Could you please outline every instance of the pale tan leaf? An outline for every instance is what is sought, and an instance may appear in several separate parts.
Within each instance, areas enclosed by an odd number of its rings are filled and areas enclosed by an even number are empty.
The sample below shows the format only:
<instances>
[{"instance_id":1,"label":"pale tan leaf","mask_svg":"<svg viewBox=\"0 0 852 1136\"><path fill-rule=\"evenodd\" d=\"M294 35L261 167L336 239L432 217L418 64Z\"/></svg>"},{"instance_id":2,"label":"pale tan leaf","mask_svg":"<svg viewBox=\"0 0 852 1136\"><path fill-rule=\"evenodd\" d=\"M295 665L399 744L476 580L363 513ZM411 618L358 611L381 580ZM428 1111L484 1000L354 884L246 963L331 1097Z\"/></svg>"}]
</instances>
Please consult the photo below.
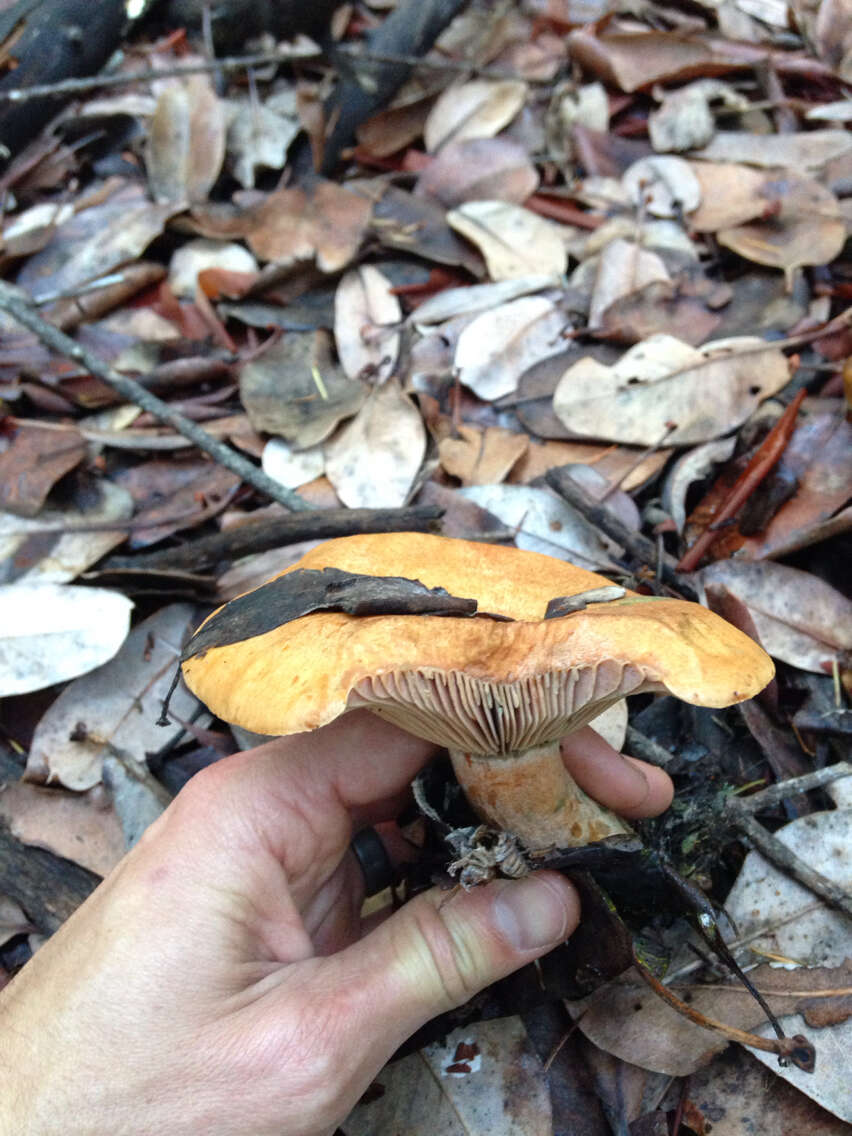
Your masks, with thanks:
<instances>
[{"instance_id":1,"label":"pale tan leaf","mask_svg":"<svg viewBox=\"0 0 852 1136\"><path fill-rule=\"evenodd\" d=\"M762 401L780 389L789 379L788 361L781 351L752 336L713 341L697 349L662 333L634 346L611 368L587 356L568 368L555 390L553 406L558 418L575 434L640 445L693 443L709 440L740 425Z\"/></svg>"},{"instance_id":2,"label":"pale tan leaf","mask_svg":"<svg viewBox=\"0 0 852 1136\"><path fill-rule=\"evenodd\" d=\"M13 900L7 896L0 894L0 947L19 934L25 934L35 929L21 907ZM0 796L0 809L2 809L2 796Z\"/></svg>"},{"instance_id":3,"label":"pale tan leaf","mask_svg":"<svg viewBox=\"0 0 852 1136\"><path fill-rule=\"evenodd\" d=\"M789 275L795 268L806 265L823 265L833 260L844 247L847 234L846 224L834 194L812 179L789 173L766 181L760 193L772 217L767 221L756 221L717 231L717 238L721 244L753 262L784 270Z\"/></svg>"},{"instance_id":4,"label":"pale tan leaf","mask_svg":"<svg viewBox=\"0 0 852 1136\"><path fill-rule=\"evenodd\" d=\"M294 489L322 475L325 467L325 460L322 446L318 444L306 449L297 450L281 438L272 438L264 447L262 457L262 468L265 473L281 484Z\"/></svg>"},{"instance_id":5,"label":"pale tan leaf","mask_svg":"<svg viewBox=\"0 0 852 1136\"><path fill-rule=\"evenodd\" d=\"M173 255L169 267L169 283L173 292L179 297L194 298L198 287L198 277L200 273L212 268L236 273L255 274L258 270L257 261L242 244L198 238L182 245Z\"/></svg>"},{"instance_id":6,"label":"pale tan leaf","mask_svg":"<svg viewBox=\"0 0 852 1136\"><path fill-rule=\"evenodd\" d=\"M377 1077L385 1092L368 1103L359 1104L343 1124L348 1136L375 1136L379 1133L403 1133L407 1136L552 1136L553 1126L549 1087L542 1067L519 1018L511 1017L481 1022L451 1032L441 1043L431 1044L419 1052L387 1066Z\"/></svg>"},{"instance_id":7,"label":"pale tan leaf","mask_svg":"<svg viewBox=\"0 0 852 1136\"><path fill-rule=\"evenodd\" d=\"M472 80L447 88L432 107L424 127L424 139L427 151L435 152L451 141L459 142L465 139L492 137L509 124L524 104L528 90L527 83L514 80L497 81L487 80Z\"/></svg>"},{"instance_id":8,"label":"pale tan leaf","mask_svg":"<svg viewBox=\"0 0 852 1136\"><path fill-rule=\"evenodd\" d=\"M533 364L564 349L564 334L571 329L567 317L551 301L541 297L522 297L475 317L462 331L458 340L454 362L460 381L483 399L496 399L514 391L522 374Z\"/></svg>"},{"instance_id":9,"label":"pale tan leaf","mask_svg":"<svg viewBox=\"0 0 852 1136\"><path fill-rule=\"evenodd\" d=\"M701 199L700 186L688 161L678 157L662 155L639 159L626 170L622 178L623 185L634 204L656 217L667 218L677 217L697 209Z\"/></svg>"},{"instance_id":10,"label":"pale tan leaf","mask_svg":"<svg viewBox=\"0 0 852 1136\"><path fill-rule=\"evenodd\" d=\"M690 214L689 226L697 232L712 232L749 221L765 212L769 203L761 193L769 175L746 165L724 162L696 161L688 163L699 184L701 197L699 206Z\"/></svg>"},{"instance_id":11,"label":"pale tan leaf","mask_svg":"<svg viewBox=\"0 0 852 1136\"><path fill-rule=\"evenodd\" d=\"M538 187L539 175L523 146L510 138L482 138L449 143L445 146L419 176L415 192L430 196L449 209L466 202L486 198L522 204Z\"/></svg>"},{"instance_id":12,"label":"pale tan leaf","mask_svg":"<svg viewBox=\"0 0 852 1136\"><path fill-rule=\"evenodd\" d=\"M205 200L220 173L224 158L226 129L224 109L207 76L191 76L184 80L168 85L159 97L150 128L147 155L148 177L152 195L157 203L191 203Z\"/></svg>"},{"instance_id":13,"label":"pale tan leaf","mask_svg":"<svg viewBox=\"0 0 852 1136\"><path fill-rule=\"evenodd\" d=\"M749 105L748 100L728 84L718 80L702 79L676 90L665 93L660 107L650 113L648 121L650 139L655 150L659 152L682 152L699 148L708 144L715 133L715 118L710 107L711 102L721 101L728 111L745 112Z\"/></svg>"},{"instance_id":14,"label":"pale tan leaf","mask_svg":"<svg viewBox=\"0 0 852 1136\"><path fill-rule=\"evenodd\" d=\"M302 129L293 99L292 114L282 113L257 100L246 97L238 101L234 100L229 103L230 120L227 132L227 150L235 177L244 188L254 187L257 169L282 169L285 163L288 148Z\"/></svg>"},{"instance_id":15,"label":"pale tan leaf","mask_svg":"<svg viewBox=\"0 0 852 1136\"><path fill-rule=\"evenodd\" d=\"M329 181L320 181L309 193L300 188L276 190L255 211L246 238L254 253L262 259L288 265L315 258L318 268L329 273L340 270L353 258L358 249L370 218L372 208L369 201Z\"/></svg>"},{"instance_id":16,"label":"pale tan leaf","mask_svg":"<svg viewBox=\"0 0 852 1136\"><path fill-rule=\"evenodd\" d=\"M528 435L516 433L499 427L476 428L462 424L458 428L458 437L447 437L440 442L438 448L441 465L447 473L460 479L463 485L494 484L502 482L518 460L525 453L529 443Z\"/></svg>"},{"instance_id":17,"label":"pale tan leaf","mask_svg":"<svg viewBox=\"0 0 852 1136\"><path fill-rule=\"evenodd\" d=\"M101 787L82 793L74 793L13 781L5 785L0 797L0 815L16 838L25 844L47 849L102 876L108 875L126 852L121 825L108 797Z\"/></svg>"},{"instance_id":18,"label":"pale tan leaf","mask_svg":"<svg viewBox=\"0 0 852 1136\"><path fill-rule=\"evenodd\" d=\"M327 476L344 504L350 507L401 507L408 499L426 452L426 433L420 413L403 393L395 380L390 379L384 385L374 388L355 418L341 429L325 446Z\"/></svg>"},{"instance_id":19,"label":"pale tan leaf","mask_svg":"<svg viewBox=\"0 0 852 1136\"><path fill-rule=\"evenodd\" d=\"M184 643L197 622L196 611L190 604L171 604L135 627L114 659L69 685L54 701L37 726L30 750L27 768L28 779L57 781L71 789L86 790L100 782L103 757L112 745L144 762L146 753L159 750L183 731L177 720L166 729L156 724ZM171 707L178 719L190 720L198 709L197 700L180 684L172 697Z\"/></svg>"},{"instance_id":20,"label":"pale tan leaf","mask_svg":"<svg viewBox=\"0 0 852 1136\"><path fill-rule=\"evenodd\" d=\"M42 689L93 670L116 654L127 635L132 602L121 593L104 589L76 587L60 584L19 584L0 585L0 696L4 697Z\"/></svg>"},{"instance_id":21,"label":"pale tan leaf","mask_svg":"<svg viewBox=\"0 0 852 1136\"><path fill-rule=\"evenodd\" d=\"M758 134L747 131L718 131L712 141L703 149L695 152L694 157L719 162L739 162L761 167L784 167L794 170L815 169L852 150L852 134L839 128L788 134Z\"/></svg>"},{"instance_id":22,"label":"pale tan leaf","mask_svg":"<svg viewBox=\"0 0 852 1136\"><path fill-rule=\"evenodd\" d=\"M391 283L374 265L363 265L344 274L339 283L335 295L334 333L340 364L345 374L351 379L366 379L382 382L394 371L399 353L402 312L398 299L391 291Z\"/></svg>"},{"instance_id":23,"label":"pale tan leaf","mask_svg":"<svg viewBox=\"0 0 852 1136\"><path fill-rule=\"evenodd\" d=\"M447 222L458 232L479 248L485 258L491 279L500 280L536 274L563 274L567 266L567 256L563 236L558 227L540 216L519 206L504 202L483 200L474 202L468 202L447 214Z\"/></svg>"},{"instance_id":24,"label":"pale tan leaf","mask_svg":"<svg viewBox=\"0 0 852 1136\"><path fill-rule=\"evenodd\" d=\"M840 660L841 653L852 649L852 601L817 576L773 561L749 562L729 559L712 564L700 572L704 588L725 589L748 607L762 645L770 654L799 668L820 673L831 673L833 660Z\"/></svg>"},{"instance_id":25,"label":"pale tan leaf","mask_svg":"<svg viewBox=\"0 0 852 1136\"><path fill-rule=\"evenodd\" d=\"M595 281L591 298L588 323L592 329L599 326L607 309L619 299L637 291L652 282L671 280L662 258L652 251L643 248L635 242L617 239L607 244L598 259Z\"/></svg>"},{"instance_id":26,"label":"pale tan leaf","mask_svg":"<svg viewBox=\"0 0 852 1136\"><path fill-rule=\"evenodd\" d=\"M459 316L475 315L522 296L558 286L560 282L557 276L535 275L480 285L470 285L444 290L427 299L414 310L409 319L419 330L429 325L441 323Z\"/></svg>"}]
</instances>

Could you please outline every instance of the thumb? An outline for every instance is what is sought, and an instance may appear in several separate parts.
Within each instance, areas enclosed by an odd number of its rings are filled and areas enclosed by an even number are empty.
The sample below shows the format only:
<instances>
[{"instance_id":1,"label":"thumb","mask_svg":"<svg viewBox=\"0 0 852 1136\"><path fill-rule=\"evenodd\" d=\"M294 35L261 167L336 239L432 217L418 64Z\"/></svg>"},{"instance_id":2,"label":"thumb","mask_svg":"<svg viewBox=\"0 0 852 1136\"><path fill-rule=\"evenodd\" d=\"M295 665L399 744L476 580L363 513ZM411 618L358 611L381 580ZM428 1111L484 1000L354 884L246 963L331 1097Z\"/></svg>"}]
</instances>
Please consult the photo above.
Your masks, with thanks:
<instances>
[{"instance_id":1,"label":"thumb","mask_svg":"<svg viewBox=\"0 0 852 1136\"><path fill-rule=\"evenodd\" d=\"M573 886L559 873L541 870L519 880L498 880L469 891L446 892L434 889L412 900L358 943L324 962L335 962L347 971L341 978L349 990L359 990L360 1045L376 1045L377 1066L426 1021L466 1001L482 989L557 946L576 928L580 911L579 898Z\"/></svg>"}]
</instances>

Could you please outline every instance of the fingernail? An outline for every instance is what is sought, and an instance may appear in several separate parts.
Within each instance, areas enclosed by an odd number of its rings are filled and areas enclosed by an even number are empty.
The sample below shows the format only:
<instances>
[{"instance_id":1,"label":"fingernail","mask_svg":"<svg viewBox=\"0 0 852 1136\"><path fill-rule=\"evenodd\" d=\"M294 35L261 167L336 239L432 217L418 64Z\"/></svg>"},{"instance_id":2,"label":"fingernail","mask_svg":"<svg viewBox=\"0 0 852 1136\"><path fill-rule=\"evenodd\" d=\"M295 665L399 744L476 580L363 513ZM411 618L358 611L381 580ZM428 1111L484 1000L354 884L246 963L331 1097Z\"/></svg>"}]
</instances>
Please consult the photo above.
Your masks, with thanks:
<instances>
[{"instance_id":1,"label":"fingernail","mask_svg":"<svg viewBox=\"0 0 852 1136\"><path fill-rule=\"evenodd\" d=\"M513 948L521 952L541 949L562 942L568 934L569 904L569 893L546 878L539 878L532 875L522 880L507 882L495 898L493 914L495 924L500 933Z\"/></svg>"}]
</instances>

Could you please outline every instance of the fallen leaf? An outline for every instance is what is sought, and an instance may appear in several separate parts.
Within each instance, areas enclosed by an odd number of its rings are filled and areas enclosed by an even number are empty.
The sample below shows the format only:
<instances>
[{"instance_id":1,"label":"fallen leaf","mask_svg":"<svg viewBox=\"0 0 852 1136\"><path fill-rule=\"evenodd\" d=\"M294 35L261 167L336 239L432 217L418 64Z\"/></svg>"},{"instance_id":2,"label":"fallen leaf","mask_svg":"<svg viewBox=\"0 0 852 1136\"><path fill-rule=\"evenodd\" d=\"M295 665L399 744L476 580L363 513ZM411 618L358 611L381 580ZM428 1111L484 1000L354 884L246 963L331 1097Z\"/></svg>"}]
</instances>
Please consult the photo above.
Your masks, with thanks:
<instances>
[{"instance_id":1,"label":"fallen leaf","mask_svg":"<svg viewBox=\"0 0 852 1136\"><path fill-rule=\"evenodd\" d=\"M796 133L760 134L748 131L718 131L709 145L693 153L693 157L720 162L733 162L762 167L782 167L792 170L815 169L852 150L852 136L847 131L827 129L816 131L805 131Z\"/></svg>"},{"instance_id":2,"label":"fallen leaf","mask_svg":"<svg viewBox=\"0 0 852 1136\"><path fill-rule=\"evenodd\" d=\"M351 507L394 507L403 505L408 499L426 453L426 433L421 416L395 380L388 380L383 386L374 388L353 420L344 426L325 446L326 474L344 505Z\"/></svg>"},{"instance_id":3,"label":"fallen leaf","mask_svg":"<svg viewBox=\"0 0 852 1136\"><path fill-rule=\"evenodd\" d=\"M323 474L325 466L323 447L319 443L307 449L297 450L281 438L272 438L265 444L262 456L262 467L264 472L282 485L295 489Z\"/></svg>"},{"instance_id":4,"label":"fallen leaf","mask_svg":"<svg viewBox=\"0 0 852 1136\"><path fill-rule=\"evenodd\" d=\"M815 414L799 422L782 458L785 467L789 469L798 482L796 493L777 511L763 531L746 539L737 552L740 557L755 560L781 557L822 539L823 526L829 523L852 496L852 425L839 414Z\"/></svg>"},{"instance_id":5,"label":"fallen leaf","mask_svg":"<svg viewBox=\"0 0 852 1136\"><path fill-rule=\"evenodd\" d=\"M244 188L253 188L258 169L283 169L288 149L302 128L293 98L292 113L282 113L282 108L270 106L270 99L265 102L247 97L240 100L230 100L226 105L229 121L227 131L227 153L236 178Z\"/></svg>"},{"instance_id":6,"label":"fallen leaf","mask_svg":"<svg viewBox=\"0 0 852 1136\"><path fill-rule=\"evenodd\" d=\"M439 264L465 268L478 278L483 275L482 262L477 253L454 233L448 223L448 217L441 206L427 198L409 193L395 186L387 187L373 210L372 229L382 247L396 249Z\"/></svg>"},{"instance_id":7,"label":"fallen leaf","mask_svg":"<svg viewBox=\"0 0 852 1136\"><path fill-rule=\"evenodd\" d=\"M160 94L150 126L146 158L149 183L154 200L159 204L179 205L205 200L218 177L224 160L226 128L224 110L208 76L195 75L180 81L171 81Z\"/></svg>"},{"instance_id":8,"label":"fallen leaf","mask_svg":"<svg viewBox=\"0 0 852 1136\"><path fill-rule=\"evenodd\" d=\"M447 437L438 444L439 458L442 466L447 473L460 479L463 485L501 483L518 460L526 452L529 442L527 434L520 434L498 427L480 429L462 424L458 428L458 437Z\"/></svg>"},{"instance_id":9,"label":"fallen leaf","mask_svg":"<svg viewBox=\"0 0 852 1136\"><path fill-rule=\"evenodd\" d=\"M613 367L604 366L587 355L567 370L555 390L553 406L558 417L576 434L641 445L694 443L711 439L740 425L762 401L782 388L789 379L788 362L781 351L753 336L711 341L698 350L670 336L658 334L630 349ZM669 432L671 422L677 427Z\"/></svg>"},{"instance_id":10,"label":"fallen leaf","mask_svg":"<svg viewBox=\"0 0 852 1136\"><path fill-rule=\"evenodd\" d=\"M541 273L562 275L567 269L567 254L563 238L557 226L534 213L514 204L498 201L481 200L467 203L446 214L447 222L480 249L485 258L492 280L501 280Z\"/></svg>"},{"instance_id":11,"label":"fallen leaf","mask_svg":"<svg viewBox=\"0 0 852 1136\"><path fill-rule=\"evenodd\" d=\"M771 561L748 562L737 560L723 560L710 565L701 571L700 578L704 588L728 591L748 608L763 647L771 655L801 669L822 673L831 673L833 662L840 659L841 653L852 649L852 602L820 578L804 571Z\"/></svg>"},{"instance_id":12,"label":"fallen leaf","mask_svg":"<svg viewBox=\"0 0 852 1136\"><path fill-rule=\"evenodd\" d=\"M0 894L0 946L4 945L10 940L20 934L27 934L34 930L34 926L30 921L21 907L13 900L7 896ZM0 794L0 808L2 808L2 794ZM0 983L1 988L4 983Z\"/></svg>"},{"instance_id":13,"label":"fallen leaf","mask_svg":"<svg viewBox=\"0 0 852 1136\"><path fill-rule=\"evenodd\" d=\"M215 241L204 238L197 238L182 245L172 256L169 266L169 285L176 296L193 299L199 287L199 277L201 273L214 269L220 272L231 272L255 275L259 269L256 260L244 246L233 242Z\"/></svg>"},{"instance_id":14,"label":"fallen leaf","mask_svg":"<svg viewBox=\"0 0 852 1136\"><path fill-rule=\"evenodd\" d=\"M720 75L742 67L749 67L765 55L765 51L722 40L654 31L648 32L596 34L585 29L572 31L567 37L571 59L625 93L647 88L656 83L684 80L701 75Z\"/></svg>"},{"instance_id":15,"label":"fallen leaf","mask_svg":"<svg viewBox=\"0 0 852 1136\"><path fill-rule=\"evenodd\" d=\"M829 263L842 251L848 231L837 200L831 192L812 179L791 174L764 181L760 194L767 203L767 211L771 214L767 219L718 230L716 236L719 242L745 258L754 262L783 270L790 282L793 270L804 265L820 265Z\"/></svg>"},{"instance_id":16,"label":"fallen leaf","mask_svg":"<svg viewBox=\"0 0 852 1136\"><path fill-rule=\"evenodd\" d=\"M746 112L749 107L749 101L728 84L718 80L702 79L676 90L664 92L661 106L650 113L648 118L649 136L654 149L659 152L682 152L696 149L709 143L715 132L715 119L710 107L710 102L721 102L725 110L732 112Z\"/></svg>"},{"instance_id":17,"label":"fallen leaf","mask_svg":"<svg viewBox=\"0 0 852 1136\"><path fill-rule=\"evenodd\" d=\"M460 489L459 493L494 515L508 528L516 530L515 543L519 548L540 552L598 572L616 567L611 558L612 545L604 542L598 531L576 511L547 489L516 485L487 485Z\"/></svg>"},{"instance_id":18,"label":"fallen leaf","mask_svg":"<svg viewBox=\"0 0 852 1136\"><path fill-rule=\"evenodd\" d=\"M609 342L628 344L640 342L660 333L669 334L693 346L697 346L712 338L718 331L722 319L700 300L682 292L684 283L681 277L672 281L653 281L636 290L618 298L602 312L598 330Z\"/></svg>"},{"instance_id":19,"label":"fallen leaf","mask_svg":"<svg viewBox=\"0 0 852 1136\"><path fill-rule=\"evenodd\" d=\"M377 1092L357 1106L343 1123L348 1136L373 1136L377 1133L403 1132L408 1136L553 1136L550 1095L544 1071L519 1018L511 1017L479 1022L449 1033L441 1044L436 1043L385 1067L376 1079Z\"/></svg>"},{"instance_id":20,"label":"fallen leaf","mask_svg":"<svg viewBox=\"0 0 852 1136\"><path fill-rule=\"evenodd\" d=\"M191 604L170 604L136 626L114 659L68 686L51 705L36 727L29 753L26 776L28 780L57 782L74 791L88 790L100 782L103 759L113 746L144 762L147 753L159 751L183 733L178 719L204 724L196 715L198 702L181 683L175 690L170 707L176 718L165 728L157 725L164 698L176 670L181 649L197 621L196 609Z\"/></svg>"},{"instance_id":21,"label":"fallen leaf","mask_svg":"<svg viewBox=\"0 0 852 1136\"><path fill-rule=\"evenodd\" d=\"M678 458L667 477L663 488L663 504L674 520L678 532L682 533L686 522L686 499L688 491L694 483L708 478L713 472L715 465L725 462L732 456L737 440L735 436L707 442L688 451Z\"/></svg>"},{"instance_id":22,"label":"fallen leaf","mask_svg":"<svg viewBox=\"0 0 852 1136\"><path fill-rule=\"evenodd\" d=\"M333 363L325 332L289 332L256 358L243 366L240 376L240 397L253 427L258 431L279 434L300 448L307 448L325 439L343 419L356 413L368 395L366 385L346 378L337 364Z\"/></svg>"},{"instance_id":23,"label":"fallen leaf","mask_svg":"<svg viewBox=\"0 0 852 1136\"><path fill-rule=\"evenodd\" d=\"M119 649L127 635L132 602L120 593L103 589L76 587L59 584L16 584L0 585L0 696L4 697L41 689L86 673L110 659Z\"/></svg>"},{"instance_id":24,"label":"fallen leaf","mask_svg":"<svg viewBox=\"0 0 852 1136\"><path fill-rule=\"evenodd\" d=\"M497 399L514 391L523 372L532 364L564 350L564 334L571 329L567 317L555 304L543 297L529 296L511 301L475 317L461 332L455 351L454 364L460 381L483 399Z\"/></svg>"},{"instance_id":25,"label":"fallen leaf","mask_svg":"<svg viewBox=\"0 0 852 1136\"><path fill-rule=\"evenodd\" d=\"M21 517L35 517L41 509L49 492L58 480L81 462L86 455L86 445L79 433L72 427L58 431L33 425L21 425L16 428L10 447L0 455L0 508Z\"/></svg>"},{"instance_id":26,"label":"fallen leaf","mask_svg":"<svg viewBox=\"0 0 852 1136\"><path fill-rule=\"evenodd\" d=\"M592 720L589 725L615 749L620 752L625 744L628 721L628 711L626 699L620 699Z\"/></svg>"},{"instance_id":27,"label":"fallen leaf","mask_svg":"<svg viewBox=\"0 0 852 1136\"><path fill-rule=\"evenodd\" d=\"M56 855L72 861L102 876L106 876L123 856L126 850L120 824L108 797L100 787L78 794L34 785L19 781L6 784L0 796L0 814L14 837L25 844L47 849Z\"/></svg>"},{"instance_id":28,"label":"fallen leaf","mask_svg":"<svg viewBox=\"0 0 852 1136\"><path fill-rule=\"evenodd\" d=\"M428 196L447 208L453 208L466 202L487 198L521 205L538 188L539 176L524 147L510 138L478 138L446 144L419 176L415 189L415 194Z\"/></svg>"},{"instance_id":29,"label":"fallen leaf","mask_svg":"<svg viewBox=\"0 0 852 1136\"><path fill-rule=\"evenodd\" d=\"M632 164L622 176L622 183L629 198L636 207L660 218L676 218L697 208L701 200L700 185L689 162L682 158L663 155L643 158Z\"/></svg>"},{"instance_id":30,"label":"fallen leaf","mask_svg":"<svg viewBox=\"0 0 852 1136\"><path fill-rule=\"evenodd\" d=\"M46 507L33 519L20 518L8 513L0 513L0 583L68 583L126 539L128 528L120 525L114 530L99 527L113 521L126 521L133 513L133 502L129 493L107 480L101 479L73 496L71 503L63 508ZM90 526L99 526L93 531L85 531Z\"/></svg>"},{"instance_id":31,"label":"fallen leaf","mask_svg":"<svg viewBox=\"0 0 852 1136\"><path fill-rule=\"evenodd\" d=\"M383 382L395 369L399 353L402 313L398 299L391 289L391 283L375 265L363 265L344 274L339 283L335 295L334 333L340 364L345 374L351 379L363 379Z\"/></svg>"},{"instance_id":32,"label":"fallen leaf","mask_svg":"<svg viewBox=\"0 0 852 1136\"><path fill-rule=\"evenodd\" d=\"M310 193L300 188L282 189L272 193L254 211L245 237L253 252L262 259L281 265L291 265L315 259L318 268L327 273L339 271L353 259L359 247L371 217L372 207L368 200L329 181L318 181Z\"/></svg>"},{"instance_id":33,"label":"fallen leaf","mask_svg":"<svg viewBox=\"0 0 852 1136\"><path fill-rule=\"evenodd\" d=\"M169 461L157 459L133 466L115 475L116 483L131 494L136 506L132 529L128 537L129 548L141 548L157 542L176 532L196 526L199 522L199 515L211 506L232 496L241 483L240 477L217 463L201 459L183 461L176 457Z\"/></svg>"},{"instance_id":34,"label":"fallen leaf","mask_svg":"<svg viewBox=\"0 0 852 1136\"><path fill-rule=\"evenodd\" d=\"M493 283L466 286L447 289L427 299L414 310L408 319L419 330L433 324L438 324L458 316L471 315L486 311L517 298L558 286L560 280L555 276L532 275Z\"/></svg>"},{"instance_id":35,"label":"fallen leaf","mask_svg":"<svg viewBox=\"0 0 852 1136\"><path fill-rule=\"evenodd\" d=\"M607 244L599 257L589 312L589 327L596 328L600 326L606 311L619 299L637 291L649 283L656 281L668 282L670 277L663 261L656 253L640 247L637 243L621 239L617 239Z\"/></svg>"},{"instance_id":36,"label":"fallen leaf","mask_svg":"<svg viewBox=\"0 0 852 1136\"><path fill-rule=\"evenodd\" d=\"M762 194L763 188L770 176L765 172L745 165L726 162L694 161L689 164L700 188L700 202L689 218L689 227L698 232L714 232L750 221L763 215L771 204Z\"/></svg>"},{"instance_id":37,"label":"fallen leaf","mask_svg":"<svg viewBox=\"0 0 852 1136\"><path fill-rule=\"evenodd\" d=\"M528 91L527 83L514 80L495 81L475 79L448 87L436 101L426 120L424 128L424 140L428 153L436 152L449 142L459 142L467 139L492 137L511 122L524 104Z\"/></svg>"},{"instance_id":38,"label":"fallen leaf","mask_svg":"<svg viewBox=\"0 0 852 1136\"><path fill-rule=\"evenodd\" d=\"M21 257L30 255L44 247L52 237L57 227L74 217L74 207L68 203L46 202L33 206L5 219L2 229L2 247L5 254L12 257Z\"/></svg>"}]
</instances>

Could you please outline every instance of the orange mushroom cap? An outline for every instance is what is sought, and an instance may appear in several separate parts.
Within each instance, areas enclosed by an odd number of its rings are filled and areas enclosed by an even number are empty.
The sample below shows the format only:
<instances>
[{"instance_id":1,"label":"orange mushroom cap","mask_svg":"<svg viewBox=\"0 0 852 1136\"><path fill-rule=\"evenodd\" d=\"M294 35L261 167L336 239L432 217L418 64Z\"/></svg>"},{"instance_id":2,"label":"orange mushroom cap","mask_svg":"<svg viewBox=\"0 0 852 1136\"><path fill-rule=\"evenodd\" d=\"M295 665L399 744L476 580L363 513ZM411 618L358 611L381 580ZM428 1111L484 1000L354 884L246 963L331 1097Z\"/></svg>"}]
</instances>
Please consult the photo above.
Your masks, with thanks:
<instances>
[{"instance_id":1,"label":"orange mushroom cap","mask_svg":"<svg viewBox=\"0 0 852 1136\"><path fill-rule=\"evenodd\" d=\"M221 718L261 734L288 734L318 728L357 706L367 706L412 732L441 744L483 752L507 752L542 743L580 727L625 694L643 690L665 690L689 702L710 707L725 706L752 697L770 681L775 670L767 654L747 636L697 603L628 594L622 599L592 604L567 616L544 619L548 603L556 597L575 595L611 584L605 578L550 557L513 548L414 533L356 535L323 543L286 571L332 568L365 575L403 577L477 601L479 611L507 618L449 618L433 615L353 615L321 610L184 658L183 672L189 688Z\"/></svg>"}]
</instances>

